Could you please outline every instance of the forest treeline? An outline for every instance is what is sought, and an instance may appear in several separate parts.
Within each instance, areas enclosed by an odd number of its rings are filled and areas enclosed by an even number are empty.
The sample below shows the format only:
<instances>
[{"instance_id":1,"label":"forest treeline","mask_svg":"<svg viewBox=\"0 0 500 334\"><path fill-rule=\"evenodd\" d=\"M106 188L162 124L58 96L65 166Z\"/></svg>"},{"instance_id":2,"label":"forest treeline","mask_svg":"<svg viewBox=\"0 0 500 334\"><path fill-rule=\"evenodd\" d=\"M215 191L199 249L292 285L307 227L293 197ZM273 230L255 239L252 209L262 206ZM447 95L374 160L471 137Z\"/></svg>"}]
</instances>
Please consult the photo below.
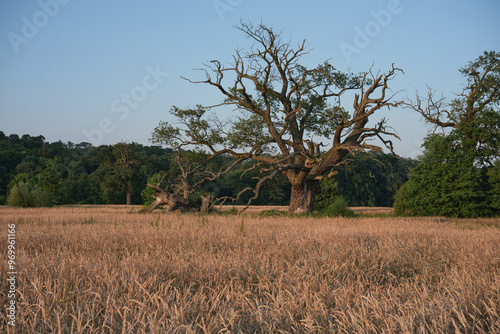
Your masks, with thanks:
<instances>
[{"instance_id":1,"label":"forest treeline","mask_svg":"<svg viewBox=\"0 0 500 334\"><path fill-rule=\"evenodd\" d=\"M37 200L45 203L33 203L32 206L52 204L58 205L71 204L124 204L128 201L132 204L142 204L147 200L145 197L147 185L164 176L165 184L174 184L181 174L180 165L176 162L177 153L171 149L158 146L148 146L135 143L121 143L95 147L85 142L79 143L47 142L42 135L37 136L12 134L8 136L0 131L0 204L6 204L11 189L17 186L17 191L31 192L39 195ZM352 155L350 165L338 166L338 173L329 181L322 181L323 193L319 195L318 204L323 205L341 195L350 206L393 206L395 192L407 181L409 170L418 164L415 160L396 157L390 154L374 152ZM259 168L251 168L256 163L248 160L215 180L202 185L200 193L211 194L215 197L235 197L243 188L255 186L261 173ZM279 176L274 179L263 183L258 198L251 203L254 205L288 205L291 190L290 185L284 176ZM231 164L231 157L222 156L210 163L217 165L216 169ZM241 197L240 202L231 204L245 204L251 194Z\"/></svg>"}]
</instances>

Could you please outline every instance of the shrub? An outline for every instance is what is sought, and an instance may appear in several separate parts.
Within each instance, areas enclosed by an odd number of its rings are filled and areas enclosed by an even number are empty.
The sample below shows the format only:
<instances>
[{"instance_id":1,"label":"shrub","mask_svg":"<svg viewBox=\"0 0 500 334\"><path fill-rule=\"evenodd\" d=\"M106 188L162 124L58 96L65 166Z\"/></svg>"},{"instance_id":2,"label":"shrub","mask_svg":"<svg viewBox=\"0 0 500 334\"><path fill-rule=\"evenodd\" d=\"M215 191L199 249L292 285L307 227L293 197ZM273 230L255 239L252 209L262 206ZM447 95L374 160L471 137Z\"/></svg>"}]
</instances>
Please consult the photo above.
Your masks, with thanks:
<instances>
[{"instance_id":1,"label":"shrub","mask_svg":"<svg viewBox=\"0 0 500 334\"><path fill-rule=\"evenodd\" d=\"M51 200L49 194L28 183L20 182L12 187L9 194L7 198L7 205L11 206L24 207L47 207L52 205Z\"/></svg>"},{"instance_id":2,"label":"shrub","mask_svg":"<svg viewBox=\"0 0 500 334\"><path fill-rule=\"evenodd\" d=\"M340 216L347 217L351 217L355 216L354 212L348 208L348 204L346 200L342 197L337 197L334 201L325 208L320 211L319 212L320 215L331 217L336 217Z\"/></svg>"},{"instance_id":3,"label":"shrub","mask_svg":"<svg viewBox=\"0 0 500 334\"><path fill-rule=\"evenodd\" d=\"M314 209L320 212L326 209L329 205L333 204L338 197L338 183L333 179L322 181L319 183L321 184L322 192L316 196L315 204Z\"/></svg>"},{"instance_id":4,"label":"shrub","mask_svg":"<svg viewBox=\"0 0 500 334\"><path fill-rule=\"evenodd\" d=\"M155 201L153 194L155 193L155 189L151 187L147 186L146 187L141 193L141 196L144 201L143 209L144 208L145 209ZM164 172L160 172L155 174L148 178L147 183L150 184L155 185L159 183Z\"/></svg>"}]
</instances>

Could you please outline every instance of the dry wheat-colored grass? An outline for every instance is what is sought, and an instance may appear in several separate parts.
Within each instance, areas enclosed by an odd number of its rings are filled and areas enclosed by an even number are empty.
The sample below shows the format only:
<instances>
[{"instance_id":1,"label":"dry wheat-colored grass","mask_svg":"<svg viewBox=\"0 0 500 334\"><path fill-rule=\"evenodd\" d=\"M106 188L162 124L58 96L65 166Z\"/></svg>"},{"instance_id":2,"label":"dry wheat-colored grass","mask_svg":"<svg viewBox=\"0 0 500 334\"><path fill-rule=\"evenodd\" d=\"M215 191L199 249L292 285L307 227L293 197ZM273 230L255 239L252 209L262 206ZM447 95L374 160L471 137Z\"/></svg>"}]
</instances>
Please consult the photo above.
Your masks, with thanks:
<instances>
[{"instance_id":1,"label":"dry wheat-colored grass","mask_svg":"<svg viewBox=\"0 0 500 334\"><path fill-rule=\"evenodd\" d=\"M7 246L7 224L16 223L18 268L16 333L372 333L500 333L500 222L495 220L463 220L431 218L356 218L320 219L295 217L221 216L186 215L161 213L137 214L137 207L63 207L40 209L17 209L0 207L0 248L5 255ZM5 306L7 286L4 278L0 283L0 296ZM5 308L0 317L0 333L7 329ZM7 272L6 261L1 260L1 273Z\"/></svg>"},{"instance_id":2,"label":"dry wheat-colored grass","mask_svg":"<svg viewBox=\"0 0 500 334\"><path fill-rule=\"evenodd\" d=\"M393 208L389 207L351 207L350 210L357 214L366 214L370 215L381 214L389 214L393 213ZM265 210L288 211L288 206L251 206L243 212L246 213L257 213L261 212ZM224 205L222 206L216 206L216 209L222 212L229 211L233 208L238 210L242 210L246 205Z\"/></svg>"}]
</instances>

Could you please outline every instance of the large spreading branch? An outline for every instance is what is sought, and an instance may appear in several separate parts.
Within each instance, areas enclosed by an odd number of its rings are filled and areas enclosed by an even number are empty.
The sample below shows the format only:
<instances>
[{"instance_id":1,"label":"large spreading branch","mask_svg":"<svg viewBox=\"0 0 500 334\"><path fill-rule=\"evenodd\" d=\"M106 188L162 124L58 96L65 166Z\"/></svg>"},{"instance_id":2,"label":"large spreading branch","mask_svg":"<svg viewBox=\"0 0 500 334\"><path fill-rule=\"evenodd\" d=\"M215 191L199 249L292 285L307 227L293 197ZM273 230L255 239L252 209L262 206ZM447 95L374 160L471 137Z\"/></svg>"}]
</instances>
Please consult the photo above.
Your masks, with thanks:
<instances>
[{"instance_id":1,"label":"large spreading branch","mask_svg":"<svg viewBox=\"0 0 500 334\"><path fill-rule=\"evenodd\" d=\"M395 94L388 95L389 87L389 81L393 79L397 72L404 73L402 69L397 68L393 65L391 70L384 74L374 75L371 70L363 75L362 79L362 83L371 82L371 84L362 86L360 94L355 94L353 106L354 110L352 116L348 119L343 115L338 115L334 114L330 117L338 117L339 119L333 138L333 143L332 147L321 159L315 166L308 177L310 179L322 175L336 166L347 153L356 151L375 150L382 150L379 146L367 144L367 140L375 138L380 139L384 146L394 153L392 141L385 137L392 137L400 139L398 135L388 126L385 118L373 127L367 127L370 117L376 112L384 108L393 108L401 105L404 101L391 101Z\"/></svg>"},{"instance_id":2,"label":"large spreading branch","mask_svg":"<svg viewBox=\"0 0 500 334\"><path fill-rule=\"evenodd\" d=\"M412 109L421 115L424 120L430 124L434 125L433 133L439 128L457 128L460 122L472 123L478 113L485 109L485 107L494 103L498 104L500 97L500 53L493 52L486 52L476 60L460 70L463 75L467 77L467 84L457 98L450 103L446 102L446 98L442 95L438 98L435 97L435 91L429 87L425 98L417 91L415 100L408 99L405 103L405 106Z\"/></svg>"},{"instance_id":3,"label":"large spreading branch","mask_svg":"<svg viewBox=\"0 0 500 334\"><path fill-rule=\"evenodd\" d=\"M456 120L452 110L447 109L446 98L442 95L438 98L435 97L435 91L428 87L427 95L424 99L417 90L415 101L409 100L403 104L407 107L411 108L420 114L425 121L434 125L433 133L439 128L456 127L457 125L457 120Z\"/></svg>"}]
</instances>

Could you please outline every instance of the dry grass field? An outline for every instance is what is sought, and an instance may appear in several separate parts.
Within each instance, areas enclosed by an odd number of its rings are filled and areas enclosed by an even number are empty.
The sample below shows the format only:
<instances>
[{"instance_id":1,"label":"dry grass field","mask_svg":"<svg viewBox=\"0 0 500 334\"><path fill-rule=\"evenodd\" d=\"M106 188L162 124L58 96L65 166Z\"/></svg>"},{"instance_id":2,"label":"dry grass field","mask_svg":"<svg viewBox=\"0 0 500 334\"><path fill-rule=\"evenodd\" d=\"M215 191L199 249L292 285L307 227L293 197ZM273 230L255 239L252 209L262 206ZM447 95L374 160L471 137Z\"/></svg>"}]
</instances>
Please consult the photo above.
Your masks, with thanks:
<instances>
[{"instance_id":1,"label":"dry grass field","mask_svg":"<svg viewBox=\"0 0 500 334\"><path fill-rule=\"evenodd\" d=\"M16 333L369 333L500 333L500 222L496 220L463 220L432 218L347 218L259 217L256 213L239 216L221 215L204 216L160 213L138 214L138 207L79 206L38 209L19 209L0 207L0 246L2 250L0 296L3 305L7 305L7 224L16 224L17 312ZM12 332L4 307L0 317L0 332Z\"/></svg>"},{"instance_id":2,"label":"dry grass field","mask_svg":"<svg viewBox=\"0 0 500 334\"><path fill-rule=\"evenodd\" d=\"M393 212L393 208L383 207L352 207L351 210L357 214L389 214ZM274 210L287 212L288 208L287 206L251 206L243 212L248 213L258 213L264 210ZM216 209L222 212L229 211L233 208L241 210L246 206L242 205L225 205L221 207L217 205Z\"/></svg>"}]
</instances>

